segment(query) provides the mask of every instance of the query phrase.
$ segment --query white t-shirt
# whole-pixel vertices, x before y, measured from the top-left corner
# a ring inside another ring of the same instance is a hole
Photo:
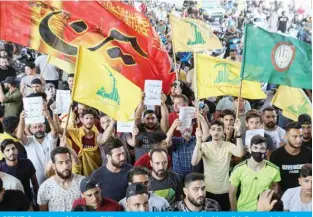
[[[30,159],[34,166],[36,170],[36,175],[39,185],[41,184],[47,179],[45,171],[46,166],[51,159],[50,152],[56,147],[57,141],[57,137],[56,139],[52,138],[51,133],[45,134],[45,138],[42,144],[39,143],[34,136],[28,136],[28,143],[24,145],[27,152],[28,159]]]
[[[49,212],[50,211],[71,211],[74,200],[80,198],[81,194],[80,187],[80,183],[85,177],[80,175],[74,174],[73,173],[73,177],[72,181],[71,186],[70,188],[66,190],[62,188],[56,183],[54,177],[56,176],[53,176],[44,182],[40,187],[38,193],[37,201],[39,205],[49,204],[48,205]]]
[[[40,69],[40,71],[45,81],[46,80],[58,80],[59,78],[59,74],[56,67],[50,64],[46,64],[47,58],[49,56],[45,55],[40,55],[42,56],[37,57],[35,61],[35,65],[39,67]]]
[[[154,212],[159,212],[166,211],[169,206],[170,206],[168,202],[165,198],[158,196],[151,192],[149,192],[149,211]],[[126,198],[123,198],[123,199],[119,201],[119,203],[126,211]]]
[[[31,75],[27,75],[23,77],[21,81],[21,86],[23,83],[24,87],[24,90],[22,94],[24,94],[26,96],[31,95],[29,94],[33,93],[33,91],[31,87],[31,83],[35,78],[39,78],[40,80],[41,76],[38,74],[34,75],[35,76]]]
[[[284,194],[283,193],[282,199],[284,207],[284,210],[295,211],[312,211],[312,200],[311,202],[306,204],[302,203],[300,195],[301,188],[300,186],[298,187],[288,189]]]
[[[264,132],[268,134],[273,140],[273,142],[274,150],[280,147],[280,142],[284,142],[285,130],[281,128],[278,126],[276,126],[275,130],[270,131],[268,130],[264,130]]]
[[[24,188],[20,181],[20,180],[13,176],[9,174],[2,172],[0,172],[0,177],[2,180],[3,184],[3,188],[5,188],[5,190],[19,190],[23,192],[24,194]]]

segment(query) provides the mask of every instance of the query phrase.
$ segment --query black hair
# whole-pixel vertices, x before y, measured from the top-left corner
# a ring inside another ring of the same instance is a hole
[[[185,187],[192,182],[197,181],[204,181],[205,177],[204,174],[199,173],[195,172],[187,174],[184,180],[184,185]]]
[[[283,201],[281,199],[279,195],[275,192],[274,193],[272,197],[271,202],[275,200],[277,200],[277,201],[272,209],[272,210],[269,211],[284,211]]]
[[[68,78],[73,77],[74,77],[74,73],[70,73],[72,74],[68,74]]]
[[[269,107],[264,108],[262,112],[263,115],[266,111],[267,111],[271,112],[276,110],[271,106],[267,106]]]
[[[235,52],[235,50],[234,49],[230,49],[229,53],[230,52]]]
[[[112,154],[112,150],[118,148],[123,147],[123,144],[121,140],[119,139],[118,139],[111,137],[105,144],[105,146],[103,146],[104,151],[106,154],[111,156]]]
[[[4,190],[3,189],[3,182],[1,178],[0,179],[0,191]]]
[[[71,157],[71,153],[69,149],[66,147],[58,147],[54,149],[51,151],[51,159],[54,164],[55,162],[55,156],[58,154],[69,154],[70,158]]]
[[[25,65],[26,66],[32,69],[34,69],[36,66],[34,62],[26,62]]]
[[[223,118],[227,115],[232,115],[235,120],[236,116],[236,115],[234,111],[230,109],[226,109],[222,110],[221,118],[222,117]]]
[[[251,110],[247,112],[246,115],[246,119],[245,117],[247,123],[250,119],[255,118],[259,118],[260,120],[261,121],[262,121],[262,117],[261,116],[259,112],[258,114],[258,112],[254,110]]]
[[[14,116],[6,116],[8,117],[4,117],[2,123],[4,131],[5,132],[11,135],[12,135],[15,130],[18,126],[19,122],[19,118]]]
[[[289,123],[286,127],[285,125],[285,131],[288,132],[292,129],[301,129],[301,125],[297,122],[293,122]]]
[[[128,173],[127,179],[128,177],[128,182],[132,183],[133,181],[133,177],[136,175],[145,175],[149,176],[149,172],[145,167],[139,166],[134,166]]]
[[[312,164],[306,164],[303,166],[302,167],[300,171],[300,176],[301,178],[305,178],[309,176],[312,176]]]
[[[156,115],[154,110],[146,110],[143,115],[144,118],[147,114],[152,114]]]
[[[92,108],[86,108],[88,109],[84,109],[82,113],[82,117],[83,117],[88,114],[90,114],[94,116],[95,119],[97,116],[95,110]]]
[[[32,93],[26,97],[29,97],[27,98],[34,97],[42,97],[42,98],[45,102],[47,100],[47,96],[46,93],[42,92],[38,92],[36,93]]]
[[[16,147],[14,140],[12,139],[4,139],[1,143],[0,147],[1,149],[2,154],[3,153],[5,149],[8,145],[14,144]]]
[[[211,122],[210,127],[210,129],[213,125],[222,126],[223,130],[224,129],[224,125],[223,122],[222,122],[218,120],[215,120]]]
[[[252,147],[252,145],[256,145],[258,144],[265,143],[267,147],[267,145],[266,140],[267,142],[266,138],[260,135],[256,135],[252,137],[251,140],[250,146]]]
[[[155,148],[157,149],[153,149],[150,154],[150,160],[152,161],[153,154],[156,152],[159,153],[164,152],[167,156],[167,153],[165,149],[161,148]]]
[[[5,106],[4,105],[0,105],[0,118],[3,118],[5,113]]]

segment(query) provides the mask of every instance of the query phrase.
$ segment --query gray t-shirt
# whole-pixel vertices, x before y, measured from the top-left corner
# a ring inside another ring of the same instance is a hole
[[[149,192],[149,211],[154,212],[160,212],[165,211],[169,208],[169,204],[167,200],[162,197],[158,196],[151,192]],[[119,203],[126,211],[126,198],[123,198]]]
[[[124,198],[126,194],[126,190],[128,186],[128,178],[127,180],[128,173],[132,166],[128,164],[126,164],[121,168],[120,172],[114,173],[107,169],[106,165],[101,167],[93,172],[91,176],[91,177],[95,179],[99,182],[101,189],[101,193],[102,197],[104,197],[117,201],[117,202]]]
[[[70,188],[66,190],[60,187],[55,181],[54,176],[48,179],[42,184],[40,186],[38,193],[37,201],[39,205],[48,204],[49,211],[71,211],[74,200],[80,197],[81,193],[80,188],[80,183],[85,177],[80,175],[74,174],[73,173],[73,177],[72,181],[71,186]]]
[[[32,92],[31,84],[32,80],[36,79],[34,78],[39,78],[40,80],[41,76],[38,74],[37,74],[33,76],[31,75],[26,75],[26,76],[22,78],[21,83],[22,84],[24,84],[24,92],[21,94],[24,94],[26,96],[30,95],[33,91]]]

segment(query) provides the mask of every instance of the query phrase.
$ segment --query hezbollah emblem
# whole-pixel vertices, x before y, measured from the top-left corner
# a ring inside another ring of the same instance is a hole
[[[296,52],[296,50],[294,46],[290,43],[285,42],[281,42],[276,44],[272,51],[271,57],[274,68],[279,72],[284,72],[288,70],[292,63],[294,59]]]

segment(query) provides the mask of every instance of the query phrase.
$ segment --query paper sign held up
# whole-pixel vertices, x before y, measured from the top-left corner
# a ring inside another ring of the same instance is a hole
[[[57,114],[68,113],[68,111],[71,101],[71,95],[70,90],[57,90],[56,97],[56,112]]]
[[[191,126],[192,120],[195,116],[196,108],[192,107],[180,107],[179,116],[179,120],[182,122],[182,126],[181,126],[176,129],[181,130],[182,130],[187,128]]]
[[[246,148],[248,148],[249,149],[251,144],[251,140],[255,135],[259,135],[264,136],[264,129],[256,129],[254,130],[248,130],[246,131],[245,144]]]
[[[134,125],[134,121],[125,122],[117,121],[117,132],[126,132],[124,133],[132,132]]]
[[[161,105],[161,101],[162,85],[162,81],[160,80],[145,80],[145,87],[144,91],[145,93],[145,97],[144,104],[147,105]]]
[[[32,97],[28,98],[23,98],[24,107],[25,113],[25,123],[27,124],[44,123],[45,121],[45,119],[43,115],[42,116],[43,108],[43,102],[42,97]]]

